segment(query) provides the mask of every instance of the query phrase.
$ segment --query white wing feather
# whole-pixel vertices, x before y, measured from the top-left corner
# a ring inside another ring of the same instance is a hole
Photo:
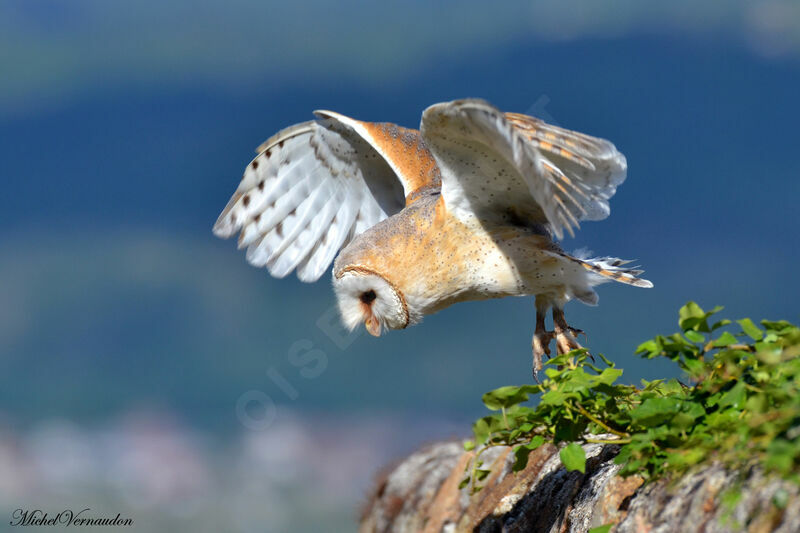
[[[348,126],[332,117],[296,125],[281,131],[261,146],[258,155],[248,166],[236,191],[214,226],[214,234],[226,238],[240,230],[239,247],[247,249],[246,259],[255,266],[265,266],[274,277],[284,277],[296,268],[301,281],[312,282],[321,277],[340,248],[356,235],[403,208],[404,202],[402,185],[391,168],[373,147]]]

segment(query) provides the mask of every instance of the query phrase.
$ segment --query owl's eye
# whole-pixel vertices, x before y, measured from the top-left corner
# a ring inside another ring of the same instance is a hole
[[[376,294],[374,290],[368,290],[370,291],[363,292],[360,296],[360,301],[363,303],[368,305],[372,303],[376,298]]]

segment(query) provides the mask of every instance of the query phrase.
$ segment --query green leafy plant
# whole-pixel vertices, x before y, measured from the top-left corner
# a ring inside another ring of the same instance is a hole
[[[674,379],[645,382],[639,387],[617,383],[623,372],[603,355],[597,355],[603,365],[597,366],[584,349],[553,358],[546,364],[544,380],[540,384],[502,387],[483,395],[483,403],[493,412],[473,424],[474,440],[465,443],[465,450],[478,449],[462,486],[470,484],[475,491],[490,471],[484,469],[479,455],[492,446],[512,446],[515,455],[514,472],[525,468],[530,453],[547,441],[562,446],[559,456],[566,469],[584,472],[586,459],[581,443],[617,444],[620,448],[615,461],[622,465],[621,475],[639,474],[647,480],[683,472],[702,462],[716,460],[733,467],[758,463],[764,468],[800,484],[800,329],[785,321],[761,321],[759,328],[751,319],[711,321],[722,307],[706,311],[692,301],[679,310],[680,332],[667,336],[658,336],[641,344],[635,352],[646,359],[665,357],[677,363],[688,377],[688,385]],[[528,404],[533,396],[539,400],[536,406]]]

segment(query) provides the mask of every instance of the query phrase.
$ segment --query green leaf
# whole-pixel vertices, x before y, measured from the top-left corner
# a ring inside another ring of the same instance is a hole
[[[762,320],[761,323],[767,330],[771,330],[780,333],[797,328],[785,320],[776,321]]]
[[[509,435],[509,441],[515,441],[519,437],[528,433],[533,429],[533,424],[529,423],[523,423],[523,424],[513,429]],[[519,419],[521,420],[526,419],[526,415]],[[518,419],[514,419],[515,424]]]
[[[542,395],[541,402],[539,402],[543,405],[561,405],[568,399],[577,397],[575,393],[568,394],[559,390],[551,390],[546,393]]]
[[[739,409],[745,404],[746,398],[746,387],[744,383],[738,382],[737,384],[723,395],[718,404],[720,408],[728,407],[732,407],[735,409]]]
[[[581,446],[578,443],[572,442],[560,450],[559,454],[562,462],[568,471],[580,471],[581,473],[585,473],[585,467],[586,459],[585,452]]]
[[[605,368],[596,379],[599,383],[610,385],[620,377],[623,373],[623,369],[609,368]]]
[[[512,471],[517,472],[523,470],[527,465],[528,458],[530,453],[542,445],[545,441],[544,437],[537,435],[528,444],[520,445],[514,448],[515,462],[512,468]]]
[[[610,530],[614,524],[610,523],[611,524],[607,524],[593,528],[588,531],[588,533],[609,533]]]
[[[470,481],[470,477],[468,476],[461,480],[461,481],[458,486],[459,491],[460,490],[464,488],[468,485]]]
[[[718,306],[711,310],[706,312],[698,305],[694,302],[690,301],[679,310],[679,325],[684,332],[688,330],[692,330],[709,333],[711,330],[708,325],[708,318],[712,315],[723,309],[723,307]],[[714,326],[720,327],[719,323]]]
[[[683,365],[690,375],[696,378],[702,376],[705,372],[706,367],[704,362],[696,359],[686,359],[683,363]]]
[[[648,382],[646,379],[641,379],[643,390],[648,391],[653,390],[659,387],[663,383],[664,379],[659,379]]]
[[[711,326],[711,330],[713,331],[721,327],[731,324],[731,321],[728,319],[723,319],[721,320],[716,322]]]
[[[791,472],[795,459],[795,451],[791,443],[785,439],[779,438],[769,443],[766,451],[767,453],[765,462],[765,466],[779,471],[787,472]]]
[[[705,318],[705,312],[699,305],[690,300],[687,304],[680,308],[679,313],[679,327],[684,330],[691,329],[697,325],[701,320]]]
[[[471,440],[468,440],[463,443],[463,449],[466,451],[472,451],[475,447],[475,442]]]
[[[681,400],[674,398],[662,397],[664,398],[651,398],[646,400],[629,414],[635,422],[645,426],[653,426],[669,420],[681,410]]]
[[[697,419],[704,416],[707,412],[700,404],[687,402],[682,407],[681,411],[674,416],[670,422],[671,425],[678,429],[685,430],[696,426]]]
[[[568,364],[571,357],[570,353],[566,353],[568,354],[563,354],[555,356],[548,360],[545,364],[555,367],[559,366],[563,366]]]
[[[555,442],[570,442],[579,439],[586,430],[588,423],[585,419],[576,420],[572,420],[568,418],[560,419],[553,429],[553,437]]]
[[[695,465],[706,457],[706,451],[700,447],[695,447],[697,448],[684,449],[671,453],[667,454],[667,460],[671,466],[676,467],[674,466],[685,468]]]
[[[713,342],[713,347],[724,347],[728,346],[732,344],[736,344],[738,341],[735,336],[729,332],[725,332]]]
[[[762,330],[755,325],[750,318],[744,318],[746,319],[737,320],[737,322],[740,326],[743,332],[748,335],[751,339],[756,340],[761,340],[763,336]]]
[[[762,393],[753,395],[746,400],[745,408],[752,413],[761,413],[765,412],[768,408],[768,403],[767,396]]]
[[[475,422],[473,425],[473,431],[475,438],[476,444],[484,444],[488,439],[491,432],[488,421],[489,417],[483,417]]]
[[[487,477],[491,472],[491,470],[485,469],[475,469],[475,477],[476,481],[481,481]]]
[[[635,352],[637,354],[646,354],[651,358],[659,354],[662,350],[661,344],[654,340],[649,340],[644,342],[638,346]]]
[[[486,393],[482,397],[483,402],[490,410],[499,410],[503,408],[507,408],[518,404],[528,400],[528,394],[516,386],[505,386]]]
[[[683,333],[689,340],[695,343],[701,343],[705,341],[705,336],[700,333],[696,331],[692,330],[688,330]]]

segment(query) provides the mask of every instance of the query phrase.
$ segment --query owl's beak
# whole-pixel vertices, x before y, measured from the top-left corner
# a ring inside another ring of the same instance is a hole
[[[380,323],[371,312],[365,321],[365,327],[368,332],[373,336],[378,337],[381,335],[381,327]]]

